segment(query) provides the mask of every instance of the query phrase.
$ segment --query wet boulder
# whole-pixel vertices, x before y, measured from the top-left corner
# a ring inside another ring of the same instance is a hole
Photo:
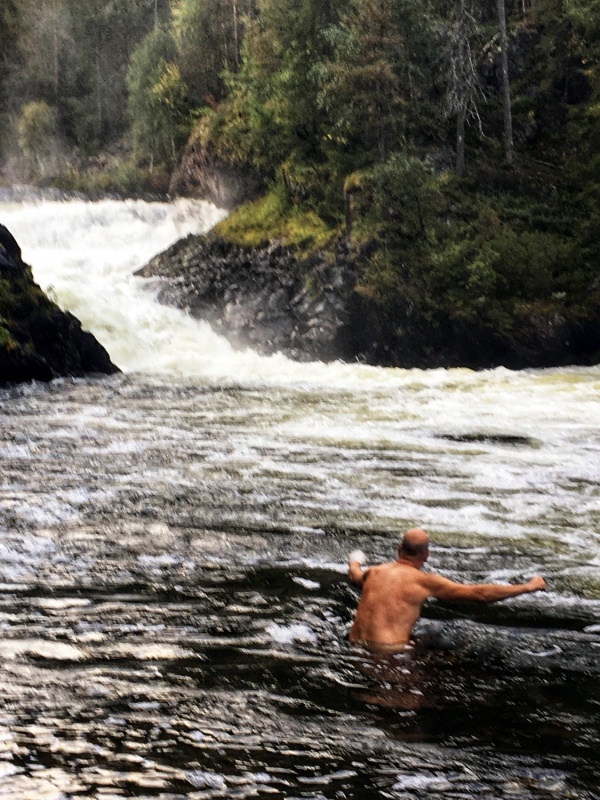
[[[12,234],[4,225],[0,224],[0,270],[20,270],[23,266],[20,247]]]
[[[349,359],[354,358],[352,326],[349,299],[353,292],[355,280],[351,262],[343,244],[339,244],[334,259],[321,252],[299,258],[296,249],[273,242],[263,247],[243,248],[212,234],[206,237],[190,235],[156,257],[136,274],[156,280],[156,294],[161,302],[184,309],[196,318],[205,320],[236,347],[250,347],[260,353],[270,355],[278,352],[299,361]]]
[[[63,311],[49,299],[35,282],[30,267],[22,261],[20,247],[6,226],[0,226],[0,385],[38,380],[48,381],[58,377],[79,376],[96,373],[111,374],[119,371],[104,348],[92,334],[83,330],[80,322],[72,314]]]

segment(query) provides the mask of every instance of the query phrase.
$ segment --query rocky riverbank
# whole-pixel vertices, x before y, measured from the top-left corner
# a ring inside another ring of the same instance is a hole
[[[83,330],[80,321],[71,314],[63,311],[49,299],[34,281],[30,267],[22,261],[19,246],[6,228],[0,226],[0,332],[0,385],[25,382],[33,380],[48,381],[58,377],[77,376],[96,373],[111,374],[119,371],[104,348],[92,334]]]
[[[296,249],[275,243],[257,248],[242,248],[214,234],[207,236],[188,236],[151,260],[138,274],[147,278],[156,278],[156,290],[159,301],[184,309],[196,318],[206,320],[236,347],[251,347],[264,355],[279,352],[299,361],[357,360],[374,365],[425,368],[464,366],[478,369],[505,366],[510,368],[545,367],[597,363],[600,358],[600,310],[596,313],[531,306],[521,308],[515,316],[509,337],[473,320],[428,319],[404,297],[385,303],[371,296],[360,280],[371,254],[368,248],[356,253],[342,239],[332,251],[299,258]]]
[[[156,289],[159,301],[184,309],[196,318],[205,320],[237,347],[250,347],[264,354],[279,352],[299,361],[317,360],[352,359],[357,356],[353,330],[353,303],[355,280],[353,263],[346,248],[340,243],[332,259],[321,253],[299,260],[292,248],[274,244],[260,248],[242,248],[212,234],[206,237],[190,235],[156,257],[137,274],[147,278],[157,278]]]

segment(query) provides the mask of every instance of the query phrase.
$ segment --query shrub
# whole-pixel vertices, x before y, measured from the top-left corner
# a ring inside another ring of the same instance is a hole
[[[18,143],[24,157],[27,177],[31,179],[42,177],[46,174],[51,158],[56,150],[57,117],[55,109],[51,107],[44,101],[34,101],[23,106],[17,125],[18,135]]]

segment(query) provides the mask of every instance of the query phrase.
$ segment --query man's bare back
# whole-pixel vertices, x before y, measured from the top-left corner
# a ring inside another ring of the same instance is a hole
[[[364,555],[358,551],[350,555],[349,576],[353,583],[361,586],[362,592],[355,619],[349,635],[350,640],[374,648],[380,647],[401,649],[410,643],[413,627],[420,616],[423,605],[428,598],[433,597],[447,601],[468,601],[493,602],[526,593],[546,589],[546,583],[540,576],[535,577],[525,584],[460,584],[438,575],[420,571],[429,556],[429,539],[426,533],[419,529],[412,529],[406,533],[398,549],[398,561],[363,569]]]

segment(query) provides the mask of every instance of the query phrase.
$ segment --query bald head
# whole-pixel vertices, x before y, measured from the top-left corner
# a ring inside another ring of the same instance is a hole
[[[424,530],[416,528],[406,531],[400,543],[398,550],[398,556],[410,560],[419,560],[424,563],[427,559],[429,551],[429,536]]]

